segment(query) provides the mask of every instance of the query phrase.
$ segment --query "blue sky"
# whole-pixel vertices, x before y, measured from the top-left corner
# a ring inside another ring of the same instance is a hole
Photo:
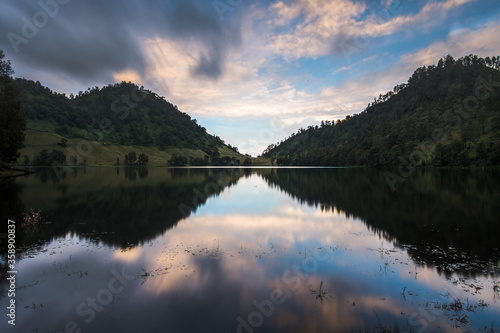
[[[270,144],[282,140],[300,128],[319,123],[322,119],[335,120],[362,111],[369,101],[407,79],[417,67],[433,64],[448,53],[457,58],[470,53],[485,57],[500,54],[500,4],[495,0],[394,0],[372,1],[324,0],[268,1],[233,0],[160,1],[88,0],[44,0],[37,2],[1,2],[0,47],[12,62],[16,75],[39,81],[56,91],[69,93],[124,80],[134,82],[158,93],[193,117],[211,133],[217,135],[244,153],[258,155]]]

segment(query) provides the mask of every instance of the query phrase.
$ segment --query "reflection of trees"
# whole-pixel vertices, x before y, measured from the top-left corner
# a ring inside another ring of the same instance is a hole
[[[497,262],[500,258],[498,247],[500,231],[500,226],[497,221],[500,213],[500,174],[494,171],[476,170],[418,170],[410,177],[393,194],[388,186],[381,170],[375,169],[265,169],[258,171],[268,183],[279,187],[301,202],[328,210],[336,209],[344,212],[348,216],[361,218],[371,230],[399,245],[412,245],[407,249],[411,255],[429,265],[434,263],[440,267],[448,267],[457,262],[464,262],[463,258],[452,258],[460,253],[465,253],[471,258],[478,258],[482,264],[475,267],[471,267],[471,271],[484,270],[491,261]]]
[[[40,168],[33,169],[37,172],[33,175],[38,178],[39,178],[42,183],[45,184],[50,180],[54,184],[59,182],[63,179],[66,178],[67,174],[65,170],[64,169],[60,169],[58,173],[54,172],[53,168],[51,167],[40,167]],[[77,171],[74,171],[75,175]]]
[[[56,186],[57,192],[48,198],[37,199],[44,203],[43,214],[51,224],[44,225],[37,234],[18,235],[26,245],[65,235],[70,231],[112,245],[124,247],[146,242],[174,226],[206,202],[208,197],[216,196],[225,188],[234,184],[242,177],[248,177],[255,173],[260,175],[272,186],[277,186],[302,203],[316,206],[324,210],[340,210],[348,216],[360,218],[371,230],[401,246],[405,245],[409,253],[417,260],[440,267],[448,267],[456,262],[465,262],[460,253],[480,259],[479,264],[473,270],[483,270],[487,261],[497,261],[500,257],[498,249],[500,226],[497,222],[500,211],[500,174],[494,171],[434,170],[418,170],[392,193],[380,169],[240,169],[190,168],[152,169],[141,174],[140,168],[133,168],[109,169],[109,175],[119,174],[119,185],[102,186],[89,176],[88,186],[75,186],[70,176]],[[21,219],[25,209],[20,197],[39,197],[36,187],[42,178],[22,191],[13,180],[2,184],[2,218]],[[54,180],[48,168],[45,173],[31,176]],[[131,173],[144,180],[131,183]],[[107,170],[99,171],[97,179],[101,179]]]
[[[128,180],[133,181],[137,180],[137,175],[141,181],[147,178],[149,174],[149,170],[147,167],[141,166],[125,166],[124,168],[125,176]]]
[[[134,179],[135,175],[142,179],[146,178],[148,174],[147,168],[140,168],[132,167],[123,169],[128,180],[125,186],[111,186],[99,187],[97,183],[90,191],[78,192],[66,190],[49,208],[42,212],[51,223],[42,227],[38,233],[25,236],[24,244],[34,244],[40,239],[48,240],[54,237],[64,236],[69,232],[74,232],[82,236],[114,246],[127,247],[142,243],[152,239],[174,226],[182,219],[187,217],[201,205],[205,203],[207,198],[218,194],[227,186],[234,184],[243,174],[243,170],[235,169],[224,169],[223,173],[214,169],[166,169],[167,179],[160,177],[157,182],[139,183],[129,181]],[[202,196],[196,195],[196,191],[202,192]]]

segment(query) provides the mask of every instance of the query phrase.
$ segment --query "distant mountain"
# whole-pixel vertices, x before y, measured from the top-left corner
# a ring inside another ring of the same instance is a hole
[[[439,60],[437,65],[418,68],[406,83],[398,85],[391,91],[374,99],[362,113],[347,117],[341,121],[322,121],[321,125],[300,130],[281,143],[271,145],[263,152],[263,156],[270,158],[279,165],[367,166],[433,165],[438,166],[500,166],[500,62],[500,57],[480,58],[474,55],[466,56],[456,60],[449,55]]]
[[[24,79],[16,79],[15,83],[22,89],[23,110],[28,120],[28,129],[56,134],[67,139],[82,138],[106,146],[110,145],[155,147],[160,151],[181,151],[180,156],[174,156],[171,164],[178,165],[194,164],[201,165],[215,164],[219,165],[236,164],[237,160],[242,164],[245,158],[236,148],[224,143],[219,137],[211,135],[191,117],[155,93],[131,83],[123,82],[101,88],[95,87],[79,93],[77,96],[61,94],[52,91],[40,83]],[[29,136],[34,131],[28,131],[26,141],[30,141]]]

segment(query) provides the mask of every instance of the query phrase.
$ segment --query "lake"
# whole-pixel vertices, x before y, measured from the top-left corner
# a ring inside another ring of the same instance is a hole
[[[2,311],[0,332],[371,332],[490,332],[500,328],[500,175],[499,171],[430,169],[416,170],[392,191],[381,169],[308,168],[103,168],[71,168],[63,177],[48,169],[39,169],[35,175],[0,182],[2,221],[15,220],[16,244],[15,274],[7,265],[7,238],[3,235],[2,243],[0,307]],[[8,305],[15,299],[15,326],[9,324]],[[8,293],[14,275],[15,298]]]

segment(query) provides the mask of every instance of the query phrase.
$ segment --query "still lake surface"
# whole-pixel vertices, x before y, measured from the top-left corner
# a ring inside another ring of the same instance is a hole
[[[383,170],[370,169],[300,168],[75,168],[60,179],[49,169],[40,169],[37,175],[0,182],[2,221],[16,220],[16,326],[7,324],[8,289],[5,239],[2,244],[1,315],[0,332],[389,332],[393,331],[424,332],[489,332],[500,327],[500,172],[484,170],[417,170],[392,192],[385,179]],[[24,214],[32,211],[42,213],[42,223],[22,226]]]

